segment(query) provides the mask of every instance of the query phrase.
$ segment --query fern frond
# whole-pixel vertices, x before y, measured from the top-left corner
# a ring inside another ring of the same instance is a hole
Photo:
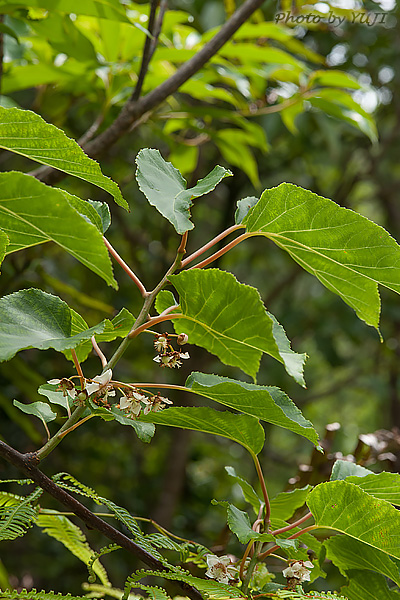
[[[128,577],[125,585],[124,598],[127,598],[131,588],[138,585],[138,581],[143,578],[149,576],[154,576],[161,577],[165,579],[173,580],[187,583],[205,594],[210,598],[216,600],[230,598],[243,598],[244,596],[238,588],[217,582],[218,581],[203,579],[193,576],[189,572],[175,566],[173,571],[164,571],[140,570]]]
[[[311,591],[307,593],[300,589],[297,591],[281,589],[276,591],[272,596],[272,599],[281,600],[347,600],[344,596],[340,596],[333,592],[329,592]],[[267,597],[271,597],[270,595]]]
[[[144,536],[144,538],[156,547],[162,549],[173,550],[179,552],[186,549],[190,544],[190,542],[185,542],[180,544],[165,535],[161,533],[153,533]]]
[[[98,503],[97,500],[98,497],[95,491],[91,488],[80,482],[75,478],[71,475],[65,472],[61,472],[53,476],[52,480],[58,484],[62,488],[67,490],[87,497],[92,499]]]
[[[36,524],[44,530],[42,531],[60,542],[73,554],[80,560],[88,566],[90,562],[94,552],[90,547],[81,529],[66,517],[54,511],[54,514],[39,514],[37,518]],[[100,562],[98,562],[92,569],[92,573],[94,572],[99,578],[103,585],[110,586],[106,570]]]
[[[28,497],[19,496],[5,492],[1,493],[2,502],[0,505],[0,541],[7,540],[12,540],[25,534],[28,529],[32,526],[38,515],[39,508],[33,504],[40,496],[43,492],[40,488],[36,488]]]
[[[19,592],[15,590],[0,590],[0,600],[85,600],[85,596],[73,596],[69,594],[64,595],[60,593],[42,591],[38,592],[34,589],[30,590],[30,591],[24,589]]]
[[[118,544],[111,544],[102,548],[91,556],[87,564],[89,575],[88,579],[89,583],[95,583],[96,577],[96,570],[93,566],[95,562],[103,556],[121,548]]]
[[[84,598],[104,598],[105,596],[109,596],[118,600],[120,600],[123,596],[123,590],[116,588],[110,588],[97,584],[89,584],[85,582],[82,585],[83,589],[89,591]],[[134,594],[130,594],[127,600],[140,600],[144,597]]]
[[[29,479],[8,479],[6,480],[0,480],[0,484],[7,483],[16,483],[20,485],[27,485],[32,484],[35,482],[33,480]]]
[[[171,598],[166,594],[165,590],[156,586],[149,586],[142,584],[137,584],[137,587],[146,591],[150,600],[171,600]]]

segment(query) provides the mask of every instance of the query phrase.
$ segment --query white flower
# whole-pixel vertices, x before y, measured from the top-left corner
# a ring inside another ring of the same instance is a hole
[[[125,410],[131,414],[136,415],[134,416],[139,416],[142,407],[141,406],[140,402],[136,400],[133,400],[123,395],[120,400],[119,405],[122,410]]]
[[[157,351],[157,352],[161,352],[167,349],[169,344],[167,334],[161,334],[156,337],[156,338],[154,342],[154,346]]]
[[[112,378],[112,369],[107,369],[104,373],[95,377],[91,380],[92,382],[87,384],[85,389],[88,395],[89,396],[95,392],[105,387],[109,383]]]
[[[225,555],[220,557],[211,554],[207,554],[206,557],[208,568],[205,575],[222,583],[228,584],[230,580],[237,578],[237,569],[232,565],[230,557]]]
[[[305,581],[310,581],[310,573],[309,569],[313,568],[313,564],[309,561],[297,561],[291,563],[289,567],[282,571],[284,577],[288,579],[295,578],[299,580],[300,582]]]
[[[70,379],[64,378],[60,379],[52,379],[47,381],[48,384],[54,385],[58,385],[58,390],[63,391],[63,395],[66,396],[67,394],[73,399],[75,399],[78,393],[73,382]]]
[[[150,409],[154,412],[164,409],[166,404],[173,404],[173,402],[167,398],[157,395],[153,397],[152,408]]]
[[[48,380],[47,383],[53,385],[57,385],[61,383],[61,379],[50,379],[52,380]]]
[[[156,362],[160,363],[162,367],[166,367],[170,368],[179,367],[183,364],[180,359],[189,359],[190,357],[189,353],[181,353],[177,351],[173,351],[165,354],[161,354],[152,359]]]

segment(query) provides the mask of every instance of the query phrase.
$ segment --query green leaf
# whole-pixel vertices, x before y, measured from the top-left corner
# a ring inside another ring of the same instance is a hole
[[[114,416],[115,420],[121,424],[132,427],[135,431],[139,439],[144,442],[148,443],[154,435],[155,431],[155,427],[152,423],[148,423],[133,419],[127,418],[122,410],[121,410],[114,405],[111,407],[111,411]]]
[[[372,572],[358,571],[354,570],[349,572],[350,581],[349,585],[341,588],[341,592],[343,592],[348,600],[400,600],[400,594],[394,590],[389,590],[386,580],[383,576]]]
[[[299,540],[297,539],[290,540],[292,539],[275,538],[276,545],[277,545],[283,549],[288,550],[297,550],[299,546]]]
[[[310,493],[307,499],[307,504],[314,517],[317,526],[334,530],[356,539],[393,557],[400,558],[400,514],[390,503],[375,498],[353,484],[345,481],[333,481],[318,485]]]
[[[173,275],[168,278],[180,294],[181,311],[185,317],[173,320],[174,327],[177,333],[188,333],[190,342],[199,345],[217,356],[225,364],[238,367],[255,379],[263,352],[283,363],[288,373],[300,384],[305,385],[302,373],[306,355],[292,352],[284,331],[275,318],[266,311],[259,294],[255,288],[239,283],[232,274],[216,269],[182,271],[179,275]]]
[[[227,523],[230,529],[237,537],[240,542],[244,544],[248,543],[251,539],[263,541],[273,541],[274,537],[270,534],[262,534],[258,533],[252,529],[249,517],[247,513],[238,509],[238,508],[229,502],[212,500],[212,504],[218,504],[227,508]]]
[[[178,305],[178,303],[171,291],[167,290],[161,290],[156,297],[155,306],[156,309],[159,314],[171,306]]]
[[[358,316],[368,324],[378,328],[380,311],[380,300],[378,290],[378,283],[400,294],[400,248],[393,238],[381,227],[351,210],[340,207],[333,202],[292,184],[285,183],[263,193],[258,203],[249,213],[244,221],[248,232],[256,232],[269,238],[286,251],[306,270],[314,275],[329,289],[340,296],[345,302],[355,310]]]
[[[33,112],[16,108],[6,108],[0,107],[0,147],[22,155],[38,162],[55,168],[68,174],[73,175],[97,186],[111,194],[119,205],[127,209],[129,208],[116,183],[109,178],[103,175],[97,162],[87,156],[76,142],[66,136],[64,132],[53,125],[46,123],[40,116]]]
[[[115,419],[115,415],[108,409],[104,407],[100,406],[96,404],[89,398],[87,401],[87,405],[92,415],[99,417],[105,421],[111,421]]]
[[[333,466],[331,475],[330,480],[343,480],[352,475],[359,477],[363,477],[368,475],[373,472],[361,466],[351,462],[338,459],[340,460],[336,460]]]
[[[190,208],[193,204],[192,199],[208,193],[213,190],[220,181],[225,177],[232,175],[230,171],[217,165],[204,179],[199,180],[193,188],[186,189],[187,182],[173,165],[163,159],[159,151],[154,149],[143,149],[137,154],[136,161],[137,166],[136,177],[140,189],[144,194],[151,205],[155,206],[164,217],[171,222],[178,233],[182,234],[189,230],[193,229],[194,225],[190,220]]]
[[[270,503],[271,509],[271,515],[273,519],[280,519],[287,521],[299,508],[303,506],[309,493],[312,488],[311,484],[304,487],[296,489],[292,491],[279,493],[276,497],[272,499]]]
[[[7,246],[9,243],[9,239],[6,233],[1,230],[0,231],[0,265],[3,260],[5,255]]]
[[[355,484],[369,494],[375,497],[386,501],[398,506],[400,506],[400,474],[396,473],[383,472],[378,474],[372,473],[369,475],[360,477],[356,476],[351,476],[346,479],[347,482]]]
[[[59,405],[66,409],[70,406],[67,395],[66,395],[61,391],[56,391],[58,387],[57,385],[48,384],[44,384],[38,388],[38,393],[48,398],[51,403]]]
[[[3,23],[0,23],[0,31],[1,33],[6,34],[10,36],[16,40],[18,44],[20,43],[18,37],[14,31],[8,26]]]
[[[76,335],[71,335],[71,313],[67,304],[57,297],[36,289],[28,289],[11,294],[0,299],[0,361],[9,360],[20,350],[30,348],[46,349],[53,348],[60,352],[68,348],[73,348],[96,333],[100,333],[104,328],[104,323],[99,324]]]
[[[246,480],[241,477],[237,475],[233,467],[229,466],[225,466],[225,469],[229,476],[233,478],[238,483],[242,490],[245,500],[251,504],[256,514],[258,514],[262,501],[254,489]]]
[[[225,411],[219,411],[206,407],[171,407],[158,412],[151,412],[140,419],[144,422],[150,422],[158,424],[194,430],[225,437],[238,443],[245,447],[250,453],[257,454],[262,450],[265,438],[263,429],[256,418],[245,415],[239,415]]]
[[[102,278],[110,285],[118,287],[113,277],[111,262],[100,233],[96,227],[87,221],[78,211],[83,211],[86,203],[62,190],[49,187],[32,177],[21,172],[0,173],[0,226],[4,233],[0,237],[0,245],[5,233],[9,238],[9,245],[6,250],[7,254],[48,241],[53,241]],[[88,212],[92,208],[87,204]]]
[[[52,421],[57,417],[57,413],[52,411],[48,404],[39,401],[28,404],[23,404],[14,399],[13,403],[18,409],[27,414],[33,415],[39,418],[43,423],[47,423]]]
[[[193,372],[186,381],[185,385],[188,390],[199,395],[206,397],[236,410],[255,417],[266,422],[282,427],[307,438],[314,444],[318,445],[318,436],[311,423],[305,419],[300,411],[284,392],[275,387],[260,386],[210,374]]]
[[[330,560],[338,567],[342,574],[346,576],[346,572],[353,569],[375,571],[389,578],[399,586],[400,582],[399,566],[385,553],[369,546],[353,538],[341,535],[336,535],[323,542],[326,549],[326,556]]]
[[[251,208],[258,202],[258,197],[251,196],[240,200],[237,203],[237,208],[235,214],[235,224],[241,224],[243,220]]]
[[[337,70],[317,70],[312,73],[309,78],[309,82],[310,86],[318,85],[325,86],[340,87],[352,89],[359,89],[362,87],[359,83],[354,77],[347,73],[343,71]]]

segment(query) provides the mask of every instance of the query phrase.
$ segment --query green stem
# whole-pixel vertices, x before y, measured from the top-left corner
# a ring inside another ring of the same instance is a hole
[[[39,462],[49,455],[53,450],[62,440],[64,432],[70,429],[77,423],[86,409],[86,406],[78,406],[64,424],[54,436],[50,438],[46,444],[35,453],[35,456],[38,462]]]
[[[262,547],[263,543],[258,541],[255,546],[255,550],[248,566],[243,584],[241,591],[245,594],[247,593],[253,572],[259,557],[259,553]]]

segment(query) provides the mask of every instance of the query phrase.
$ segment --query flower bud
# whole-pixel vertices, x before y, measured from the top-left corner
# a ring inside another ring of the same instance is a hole
[[[180,333],[177,338],[177,342],[179,345],[183,345],[187,343],[188,341],[188,335],[184,333]]]

